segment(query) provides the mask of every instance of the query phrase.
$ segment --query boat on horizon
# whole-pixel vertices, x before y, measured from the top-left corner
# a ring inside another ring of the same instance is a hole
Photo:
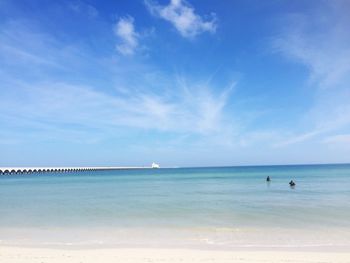
[[[153,162],[151,166],[151,167],[156,169],[161,167],[159,165],[159,164]]]

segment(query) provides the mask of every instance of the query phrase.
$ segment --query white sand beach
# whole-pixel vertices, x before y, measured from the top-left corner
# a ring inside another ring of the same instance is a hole
[[[113,249],[59,249],[37,248],[7,247],[3,246],[0,249],[0,262],[5,263],[97,263],[120,262],[125,263],[162,262],[167,263],[206,262],[221,263],[232,262],[243,263],[247,262],[254,263],[266,262],[271,263],[279,262],[318,263],[350,263],[350,253],[326,252],[271,251],[220,251],[176,249],[127,249],[123,248]]]

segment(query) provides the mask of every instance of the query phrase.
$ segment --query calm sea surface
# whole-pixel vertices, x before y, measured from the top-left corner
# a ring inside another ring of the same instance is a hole
[[[296,247],[301,246],[350,247],[350,165],[306,165],[304,166],[266,166],[244,167],[192,168],[137,170],[122,170],[68,173],[55,173],[0,176],[0,244],[52,245],[56,244],[77,245],[132,246],[149,246],[167,245],[172,246],[255,247],[285,246]],[[288,183],[292,178],[297,184],[293,190]],[[271,177],[271,183],[266,182],[267,175]]]

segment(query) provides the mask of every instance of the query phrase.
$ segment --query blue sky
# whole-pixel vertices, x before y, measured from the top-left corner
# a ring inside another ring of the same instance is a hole
[[[0,0],[0,147],[0,165],[147,165],[154,161],[164,166],[199,166],[350,162],[350,30],[350,1],[213,1],[199,0],[71,1],[18,1]]]

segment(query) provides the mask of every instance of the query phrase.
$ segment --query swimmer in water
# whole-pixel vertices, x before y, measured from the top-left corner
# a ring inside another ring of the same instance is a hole
[[[295,185],[295,183],[292,179],[289,183],[291,187],[294,187]]]

